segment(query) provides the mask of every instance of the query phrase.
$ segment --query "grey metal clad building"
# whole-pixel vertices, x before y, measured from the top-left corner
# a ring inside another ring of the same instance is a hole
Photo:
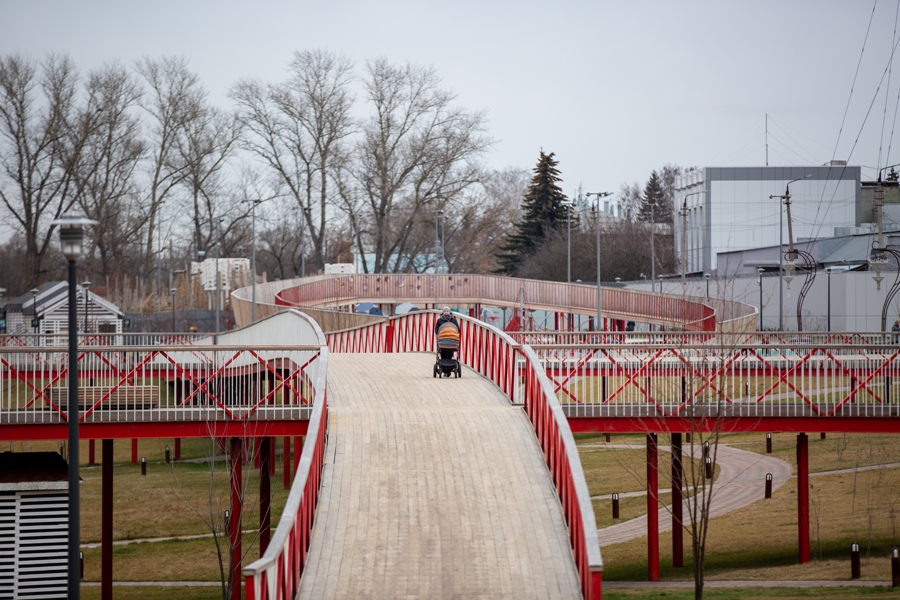
[[[872,215],[864,215],[860,202],[860,166],[848,166],[839,160],[825,166],[781,167],[709,167],[687,170],[675,181],[675,250],[679,260],[685,260],[686,272],[691,273],[714,272],[717,268],[717,253],[788,244],[788,228],[782,199],[769,197],[785,194],[786,183],[799,179],[790,185],[793,236],[795,241],[834,236],[836,228],[856,227]],[[686,251],[682,257],[683,232]],[[686,219],[679,214],[686,207]]]

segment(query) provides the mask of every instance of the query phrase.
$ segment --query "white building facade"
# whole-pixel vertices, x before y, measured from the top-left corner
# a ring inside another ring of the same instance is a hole
[[[836,162],[826,166],[782,167],[710,167],[688,170],[676,179],[674,204],[675,212],[674,228],[676,257],[684,261],[686,273],[715,272],[717,268],[716,253],[748,249],[788,243],[788,226],[783,200],[769,197],[784,195],[787,183],[797,179],[790,186],[793,241],[834,236],[835,228],[859,226],[863,214],[859,206],[861,168]],[[682,244],[687,247],[682,258]]]

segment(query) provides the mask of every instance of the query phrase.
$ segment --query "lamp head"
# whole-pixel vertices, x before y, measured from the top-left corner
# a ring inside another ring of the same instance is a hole
[[[80,257],[83,250],[84,228],[91,225],[97,225],[96,221],[87,218],[73,213],[66,213],[50,224],[59,226],[61,247],[63,253],[67,260],[71,262],[77,261]]]
[[[88,280],[87,280],[82,283],[82,287],[86,290],[88,290],[92,284],[92,282]]]
[[[705,273],[704,276],[707,281],[711,278],[711,274],[709,273]]]

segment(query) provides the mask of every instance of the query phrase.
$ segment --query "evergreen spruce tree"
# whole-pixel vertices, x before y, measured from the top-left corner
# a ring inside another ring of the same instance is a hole
[[[671,219],[671,211],[666,209],[666,196],[662,182],[656,170],[653,170],[644,190],[640,210],[638,216],[639,221],[650,222],[652,218],[655,223],[663,222]]]
[[[554,158],[554,153],[546,154],[541,150],[539,161],[533,171],[534,175],[522,202],[522,219],[516,226],[516,231],[508,236],[506,242],[497,257],[501,266],[497,273],[514,275],[523,261],[537,249],[550,231],[565,224],[571,209],[564,204],[567,199],[557,183],[561,181],[557,167],[558,163]]]

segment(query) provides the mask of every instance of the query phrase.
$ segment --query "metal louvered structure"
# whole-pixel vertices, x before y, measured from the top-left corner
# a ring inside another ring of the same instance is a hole
[[[52,453],[6,453],[0,461],[4,463],[16,462],[18,466],[4,470],[0,486],[0,600],[39,599],[65,599],[67,590],[67,553],[68,485],[64,478],[66,463],[59,455]],[[58,468],[62,468],[63,481],[58,479]],[[21,472],[29,473],[26,477],[16,477]]]

